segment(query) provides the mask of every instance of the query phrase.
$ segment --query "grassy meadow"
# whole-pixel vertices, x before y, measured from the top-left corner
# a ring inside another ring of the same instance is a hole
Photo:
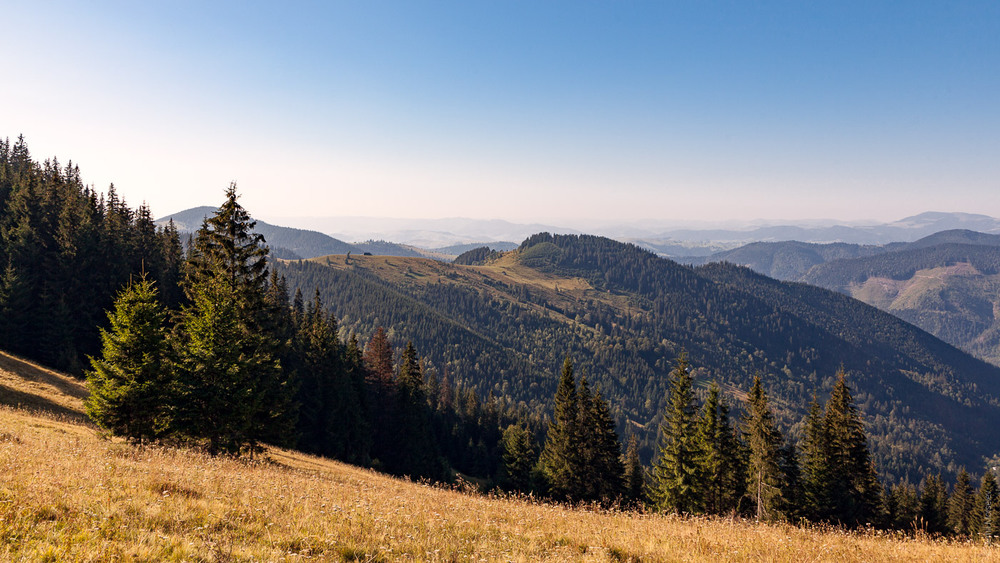
[[[156,447],[139,447],[101,437],[82,417],[81,387],[77,381],[0,353],[0,400],[12,406],[0,406],[0,561],[296,561],[305,559],[371,561],[419,560],[424,561],[968,561],[1000,560],[1000,550],[994,546],[865,533],[855,534],[731,520],[681,518],[657,515],[575,509],[529,501],[465,493],[387,477],[367,470],[285,450],[271,449],[264,460],[213,458],[198,452]]]

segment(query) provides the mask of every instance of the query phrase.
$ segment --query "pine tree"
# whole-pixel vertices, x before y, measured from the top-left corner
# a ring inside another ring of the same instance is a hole
[[[111,330],[100,330],[103,349],[101,358],[91,358],[92,371],[86,373],[90,395],[86,402],[88,416],[98,425],[114,434],[141,443],[151,441],[160,435],[167,423],[166,390],[170,377],[166,324],[167,312],[158,301],[156,288],[151,281],[143,280],[131,284],[120,293],[114,304],[114,311],[107,313]]]
[[[773,520],[780,516],[779,512],[781,487],[781,472],[779,464],[779,448],[782,442],[781,436],[776,427],[773,414],[770,409],[766,395],[761,386],[759,377],[755,377],[753,386],[748,396],[748,413],[743,427],[749,451],[748,468],[748,493],[755,508],[755,515],[758,520]]]
[[[563,499],[573,498],[578,486],[577,480],[581,470],[579,459],[580,446],[578,424],[579,416],[578,409],[579,405],[572,361],[568,357],[564,362],[554,401],[553,416],[549,423],[545,444],[539,461],[540,467],[552,496]]]
[[[703,506],[703,493],[700,487],[702,480],[700,460],[701,455],[696,438],[696,409],[694,404],[693,379],[686,353],[681,352],[670,375],[670,394],[660,431],[659,455],[653,469],[653,488],[650,493],[657,510],[684,514],[701,512]]]
[[[952,532],[961,536],[968,536],[971,532],[971,524],[975,507],[975,497],[971,482],[971,477],[963,466],[958,475],[952,494],[948,504],[948,525]]]

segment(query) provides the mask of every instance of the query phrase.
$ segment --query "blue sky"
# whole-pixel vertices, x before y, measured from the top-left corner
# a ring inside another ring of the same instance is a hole
[[[259,217],[358,215],[431,218],[457,216],[575,223],[600,220],[894,219],[928,210],[980,212],[1000,216],[1000,2],[994,2],[293,2],[40,2],[13,3],[0,10],[0,48],[7,68],[0,94],[0,136],[25,135],[36,158],[72,159],[100,190],[113,182],[130,203],[148,202],[157,216],[219,201],[229,181],[238,181],[245,205]]]

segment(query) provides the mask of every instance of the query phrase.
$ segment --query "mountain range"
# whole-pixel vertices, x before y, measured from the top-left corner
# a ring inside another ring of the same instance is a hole
[[[453,255],[447,252],[453,249],[445,249],[438,251],[380,240],[370,239],[362,242],[350,243],[316,231],[280,226],[257,220],[255,231],[263,236],[276,257],[289,260],[304,259],[331,254],[344,254],[348,253],[416,257],[420,256],[444,260],[450,259],[462,252],[457,252]],[[160,218],[155,223],[160,226],[164,226],[171,221],[181,233],[193,233],[197,231],[205,218],[216,212],[217,208],[208,205],[190,209]]]
[[[595,388],[610,399],[622,433],[637,433],[649,458],[667,395],[667,375],[682,350],[694,365],[701,386],[718,379],[733,402],[740,403],[754,375],[760,375],[786,432],[797,437],[810,399],[828,392],[838,369],[845,368],[865,416],[876,458],[885,473],[914,480],[926,470],[953,472],[960,466],[977,467],[1000,449],[1000,439],[989,425],[1000,413],[1000,368],[975,359],[906,322],[842,294],[814,286],[777,281],[736,265],[720,263],[692,269],[635,246],[602,237],[540,234],[528,238],[517,250],[496,256],[485,252],[486,261],[475,265],[448,264],[428,259],[337,255],[278,264],[290,287],[308,295],[317,290],[338,316],[343,334],[369,335],[378,326],[386,326],[394,343],[413,341],[431,369],[455,383],[497,396],[542,415],[554,391],[558,366],[570,356]]]
[[[732,249],[753,242],[794,240],[813,243],[845,242],[854,244],[881,245],[893,242],[911,242],[939,231],[961,229],[1000,234],[1000,220],[984,215],[965,213],[928,212],[890,222],[845,223],[833,220],[815,221],[728,223],[691,223],[681,228],[678,222],[648,220],[624,222],[574,221],[572,225],[557,225],[462,218],[438,219],[401,219],[370,217],[287,217],[273,220],[278,223],[319,231],[344,240],[389,240],[401,244],[431,249],[454,245],[478,243],[518,242],[535,233],[578,234],[585,232],[636,244],[668,257],[706,256],[715,252]]]

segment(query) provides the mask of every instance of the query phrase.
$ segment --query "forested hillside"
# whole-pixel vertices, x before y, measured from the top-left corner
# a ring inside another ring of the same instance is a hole
[[[716,378],[731,397],[742,399],[754,374],[760,374],[783,426],[796,434],[815,388],[829,389],[839,366],[849,371],[870,428],[878,467],[894,475],[914,479],[927,468],[954,471],[960,465],[976,467],[999,449],[987,421],[1000,413],[1000,370],[972,358],[896,318],[834,292],[771,280],[739,267],[721,264],[693,270],[633,246],[598,237],[538,235],[527,239],[517,251],[481,266],[452,266],[423,260],[340,256],[280,265],[291,286],[310,291],[317,287],[348,330],[366,334],[379,325],[393,327],[393,340],[414,340],[439,370],[449,370],[454,380],[523,403],[536,413],[543,413],[555,387],[558,366],[566,355],[577,359],[579,368],[610,401],[621,432],[638,432],[648,457],[665,402],[671,360],[686,349],[701,387]]]
[[[995,246],[995,235],[982,235],[984,244],[962,244],[948,243],[917,247],[866,258],[834,261],[814,267],[801,279],[805,282],[842,292],[891,313],[984,360],[1000,366],[1000,247]]]

